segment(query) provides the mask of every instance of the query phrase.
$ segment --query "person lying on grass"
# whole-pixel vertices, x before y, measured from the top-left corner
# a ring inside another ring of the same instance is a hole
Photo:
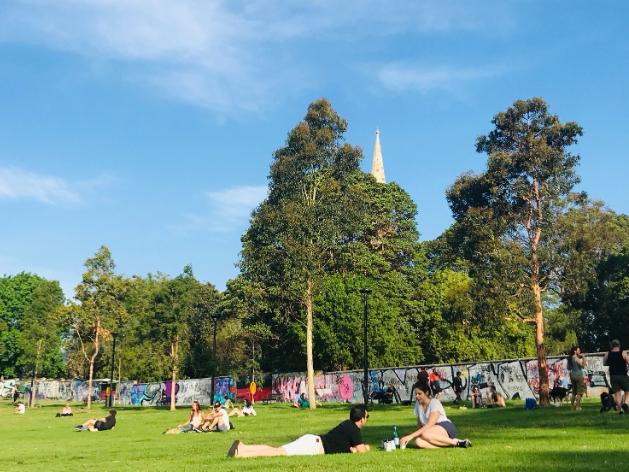
[[[192,404],[190,414],[186,423],[181,424],[173,428],[166,430],[163,434],[175,434],[192,432],[196,429],[200,428],[204,420],[204,419],[199,402],[195,400]]]
[[[369,446],[363,443],[361,430],[369,416],[364,405],[358,405],[351,408],[349,419],[342,422],[327,433],[321,436],[310,434],[303,435],[294,441],[278,447],[266,445],[246,445],[237,439],[231,446],[227,455],[231,457],[248,457],[298,455],[312,455],[342,453],[363,453],[369,451]]]
[[[430,399],[430,390],[427,386],[421,385],[415,388],[416,404],[415,408],[419,429],[401,438],[400,443],[405,446],[414,440],[417,447],[422,448],[456,447],[471,448],[471,442],[467,439],[460,440],[456,438],[457,431],[455,426],[447,417],[444,409],[440,401],[435,398]]]
[[[213,411],[209,415],[205,416],[203,425],[201,427],[201,431],[214,431],[223,432],[228,431],[231,427],[227,411],[222,406],[220,402],[215,402],[213,406]]]
[[[106,418],[92,419],[88,420],[81,425],[74,426],[76,431],[103,431],[112,429],[116,424],[116,410],[112,409],[113,410],[109,410],[109,414]]]

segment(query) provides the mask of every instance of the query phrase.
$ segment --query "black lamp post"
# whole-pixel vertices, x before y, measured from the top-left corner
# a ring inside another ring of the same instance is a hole
[[[213,334],[212,355],[213,365],[212,372],[211,395],[211,400],[214,404],[215,386],[215,380],[217,368],[216,353],[216,346],[217,326],[220,316],[219,312],[215,311],[211,316],[213,323]]]
[[[108,399],[108,407],[113,407],[114,389],[114,377],[115,359],[116,341],[117,333],[113,332],[112,335],[113,339],[112,352],[111,362],[110,389],[110,393]]]
[[[363,388],[364,404],[367,406],[369,398],[368,362],[368,296],[370,292],[371,294],[371,289],[367,288],[361,288],[360,291],[362,297],[364,309],[364,320],[363,326],[364,330],[363,334],[364,348],[364,375]]]

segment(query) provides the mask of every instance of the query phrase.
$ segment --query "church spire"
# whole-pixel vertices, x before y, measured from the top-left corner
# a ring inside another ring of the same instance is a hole
[[[386,183],[381,149],[379,134],[380,135],[379,128],[376,131],[376,138],[374,146],[371,173],[374,177],[378,183]]]

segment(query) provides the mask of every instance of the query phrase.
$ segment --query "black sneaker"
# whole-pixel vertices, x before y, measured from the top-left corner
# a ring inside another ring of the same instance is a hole
[[[227,456],[230,457],[236,457],[238,454],[238,448],[240,444],[240,442],[241,441],[237,440],[235,441],[234,441],[228,451]]]
[[[459,440],[457,444],[457,447],[464,448],[468,448],[472,447],[472,444],[470,440],[468,439],[462,439],[464,440]]]
[[[629,413],[629,405],[627,403],[623,403],[622,405],[622,409],[625,413]]]

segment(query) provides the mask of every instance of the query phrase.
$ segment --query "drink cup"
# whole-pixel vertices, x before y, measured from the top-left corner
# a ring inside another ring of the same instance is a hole
[[[400,442],[400,448],[401,450],[406,449],[406,443],[404,442]]]

